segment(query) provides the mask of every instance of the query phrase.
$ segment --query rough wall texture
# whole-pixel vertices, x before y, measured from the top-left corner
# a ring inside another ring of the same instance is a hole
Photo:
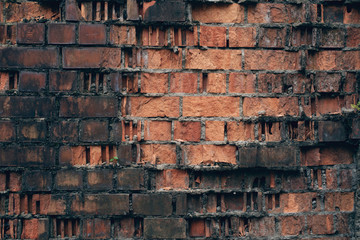
[[[302,239],[335,240],[360,239],[360,198],[357,168],[360,119],[350,104],[357,103],[360,65],[360,6],[354,1],[304,1],[298,0],[276,1],[182,1],[178,0],[145,2],[133,0],[121,1],[10,1],[0,0],[0,238],[23,239],[73,238],[90,239],[128,238],[151,239],[157,238],[276,239]]]

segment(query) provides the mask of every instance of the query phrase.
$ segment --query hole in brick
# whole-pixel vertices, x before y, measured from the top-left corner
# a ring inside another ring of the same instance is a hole
[[[69,237],[68,221],[66,218],[64,221],[64,236]]]
[[[79,231],[78,232],[79,228],[79,220],[77,220],[73,219],[72,222],[72,234],[70,235],[75,236],[77,236]]]
[[[86,92],[90,90],[90,77],[89,73],[82,73],[83,77],[83,90]]]
[[[259,179],[257,178],[256,177],[253,183],[253,188],[258,188],[259,186]]]
[[[259,193],[255,192],[253,194],[253,210],[258,210],[258,203],[257,202],[258,198],[258,194]]]
[[[280,195],[279,194],[275,194],[275,208],[279,208],[280,206]]]
[[[20,195],[20,213],[26,213],[27,207],[27,199],[26,195]]]
[[[203,92],[206,92],[207,91],[208,81],[208,74],[206,73],[201,74],[203,75],[203,87],[202,85]]]
[[[96,79],[98,75],[99,74],[91,73],[91,80],[90,91],[92,92],[96,92]]]
[[[86,158],[86,164],[90,164],[90,148],[88,147],[85,148]]]
[[[316,209],[317,207],[317,200],[318,199],[314,198],[312,200],[312,209]]]
[[[105,2],[101,2],[100,15],[100,19],[102,20],[106,20],[105,17]]]
[[[264,177],[263,176],[260,180],[260,186],[261,188],[265,188],[266,186],[266,178]]]
[[[104,75],[105,74],[101,73],[99,74],[99,78],[98,91],[101,92],[104,90]]]
[[[56,236],[61,236],[61,220],[58,220],[57,218],[56,223]]]
[[[9,24],[6,28],[6,37],[7,39],[11,39],[12,37],[12,26],[10,25]]]
[[[8,172],[6,172],[5,186],[5,190],[8,190],[9,189],[10,177],[10,173]]]
[[[114,146],[110,145],[109,148],[109,158],[111,158],[115,157],[115,151]]]
[[[246,211],[250,211],[251,209],[251,193],[246,193]]]
[[[186,30],[185,29],[181,29],[181,35],[182,45],[186,46],[184,45],[188,44],[186,42]]]
[[[217,194],[217,210],[216,208],[217,212],[220,210],[221,210],[221,194]]]
[[[28,203],[28,213],[32,213],[33,212],[32,209],[32,195],[28,195],[27,197]]]
[[[142,219],[140,218],[135,218],[134,221],[134,227],[135,229],[134,234],[137,238],[138,237],[142,236],[143,228]]]
[[[319,3],[317,6],[317,21],[320,22],[321,22],[322,16],[322,10],[321,9],[322,7]]]
[[[179,38],[180,36],[178,35],[181,35],[181,31],[177,28],[175,28],[173,29],[174,33],[174,45],[176,46],[180,45]]]
[[[17,88],[17,73],[14,72],[10,72],[9,75],[9,90],[11,90]]]
[[[264,135],[265,135],[265,122],[262,122],[261,125],[261,134]]]
[[[283,92],[285,93],[292,94],[293,92],[293,86],[291,85],[284,84],[283,87]]]
[[[273,207],[272,195],[267,195],[267,209],[271,210]]]
[[[92,19],[90,20],[95,20],[96,19],[97,3],[96,2],[92,2]]]
[[[268,124],[268,131],[271,136],[272,134],[272,128],[273,124],[271,122],[269,123]]]
[[[247,218],[245,218],[244,221],[244,226],[245,232],[249,232],[249,223]]]
[[[36,201],[36,214],[39,214],[40,212],[40,201]]]
[[[290,139],[297,139],[298,137],[298,122],[290,122],[289,125],[289,135]]]
[[[101,146],[101,154],[102,162],[106,162],[107,158],[106,153],[106,146]]]
[[[348,5],[349,6],[346,6],[347,13],[350,13],[352,10],[352,6]]]

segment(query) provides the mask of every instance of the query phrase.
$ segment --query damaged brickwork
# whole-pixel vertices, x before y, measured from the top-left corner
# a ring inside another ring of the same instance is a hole
[[[0,239],[53,239],[63,238],[86,239],[273,239],[354,240],[360,238],[360,201],[358,165],[359,158],[360,116],[350,105],[358,102],[360,75],[360,1],[292,0],[281,1],[237,0],[164,0],[54,1],[0,0]]]

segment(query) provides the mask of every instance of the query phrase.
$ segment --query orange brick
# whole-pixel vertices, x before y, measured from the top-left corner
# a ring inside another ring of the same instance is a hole
[[[360,55],[359,51],[321,51],[309,53],[307,60],[307,69],[312,70],[356,70],[360,68]]]
[[[135,45],[136,43],[136,30],[134,26],[123,26],[111,25],[110,28],[110,42],[111,44],[122,45],[126,44],[131,45]]]
[[[328,114],[339,114],[341,111],[340,102],[339,97],[321,97],[316,99],[316,113],[317,115]]]
[[[315,193],[290,193],[288,194],[281,194],[280,197],[280,207],[283,211],[285,213],[292,213],[307,212],[314,211],[314,209],[312,209],[312,201],[317,198],[317,194]],[[318,201],[317,208],[320,208],[320,204]]]
[[[300,70],[301,68],[300,64],[300,60],[301,52],[290,52],[279,50],[245,50],[245,69],[248,70]]]
[[[158,164],[176,164],[176,147],[175,145],[165,144],[142,144],[141,147],[141,155],[139,164],[140,163],[144,163],[142,164],[148,163],[157,165]]]
[[[183,97],[183,116],[204,117],[210,117],[214,116],[223,117],[235,117],[239,116],[239,97],[206,97],[202,96],[200,97]]]
[[[174,140],[181,141],[200,141],[201,133],[201,122],[181,121],[183,122],[178,121],[174,121]]]
[[[226,45],[226,28],[224,27],[210,26],[200,26],[200,44],[201,46],[218,47],[225,47]]]
[[[296,116],[299,114],[298,99],[294,97],[287,97],[283,98],[244,98],[243,105],[243,110],[244,116],[257,116],[261,115],[270,116],[286,116],[284,115]]]
[[[346,24],[356,24],[360,23],[360,11],[357,7],[349,5],[344,10],[344,18],[343,22]]]
[[[192,17],[194,21],[198,21],[204,23],[239,23],[243,22],[244,18],[244,6],[237,4],[222,4],[219,3],[215,4],[208,4],[192,5]]]
[[[255,84],[256,76],[255,74],[247,73],[230,73],[229,78],[229,92],[232,93],[255,93]]]
[[[175,53],[171,50],[164,49],[162,50],[148,49],[143,52],[143,65],[145,68],[154,69],[181,69],[182,67],[182,51]]]
[[[144,124],[144,140],[166,141],[170,141],[171,139],[171,122],[167,121],[145,121]]]
[[[233,121],[231,122],[227,122],[227,135],[228,141],[253,141],[255,140],[254,131],[254,124],[252,123],[250,123]]]
[[[338,147],[333,146],[335,147],[314,148],[304,149],[301,153],[301,164],[307,166],[313,166],[330,165],[345,164],[349,164],[353,163],[354,159],[353,158],[354,151],[351,147],[347,146],[336,146]]]
[[[325,211],[353,211],[354,209],[354,201],[355,197],[354,196],[354,192],[336,192],[332,193],[326,193],[325,198]]]
[[[297,236],[303,233],[305,229],[305,220],[303,216],[285,216],[280,218],[281,226],[281,234],[284,236],[288,236],[290,235]]]
[[[171,73],[170,78],[170,92],[179,93],[197,93],[197,85],[198,74],[196,73]]]
[[[300,22],[304,21],[305,12],[302,9],[302,5],[283,4],[263,3],[257,3],[259,4],[250,5],[248,9],[248,22],[251,23],[289,23]],[[314,9],[310,9],[309,13],[313,15],[315,14]]]
[[[223,121],[206,121],[205,124],[205,140],[208,141],[224,141],[224,129],[225,125]]]
[[[179,117],[179,97],[132,97],[127,101],[130,101],[130,111],[128,115],[142,117]],[[123,114],[127,112],[126,109],[126,102],[124,102],[125,106],[124,105],[122,110]]]
[[[255,47],[256,43],[256,28],[254,27],[230,27],[229,30],[229,47]]]
[[[241,50],[234,50],[212,49],[203,50],[197,49],[189,49],[186,53],[186,61],[185,68],[190,69],[242,69],[242,54]]]
[[[5,5],[6,11],[5,15],[6,21],[7,22],[20,22],[24,19],[30,20],[33,19],[38,20],[42,19],[55,20],[60,18],[59,9],[60,8],[53,8],[47,5],[43,5],[38,3],[39,2],[32,2],[28,1],[30,2],[12,3],[8,3]]]
[[[309,216],[307,217],[308,223],[308,231],[313,234],[333,234],[334,232],[334,216],[332,215],[312,215],[314,216]]]
[[[228,145],[184,145],[183,148],[184,154],[186,157],[185,162],[190,165],[212,165],[216,163],[221,163],[236,164],[236,146]]]
[[[141,78],[141,92],[144,93],[167,93],[168,91],[168,74],[166,73],[142,73]]]
[[[202,74],[201,82],[200,85],[202,89],[203,92],[214,93],[225,93],[226,91],[226,74],[220,73],[208,73],[206,74]]]
[[[169,170],[164,170],[161,172],[157,173],[156,178],[156,189],[159,190],[163,190],[188,189],[189,187],[189,177],[188,173],[184,170],[172,169],[167,169]]]

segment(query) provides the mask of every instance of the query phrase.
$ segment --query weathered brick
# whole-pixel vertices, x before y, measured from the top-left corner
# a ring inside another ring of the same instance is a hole
[[[150,216],[167,216],[171,215],[172,211],[172,199],[170,194],[133,194],[132,199],[133,204],[132,205],[134,214]]]
[[[67,69],[68,68],[121,68],[121,49],[116,48],[93,47],[95,48],[63,48],[63,67]]]
[[[320,198],[318,198],[316,193],[307,192],[305,193],[297,193],[281,194],[280,197],[280,209],[285,213],[296,213],[307,212],[316,211],[320,209],[320,207],[318,204],[314,210],[313,201],[316,201]]]
[[[76,81],[77,77],[77,73],[74,71],[51,71],[49,74],[49,90],[52,91],[75,91],[77,87],[77,83]]]
[[[88,194],[82,197],[76,194],[75,198],[71,201],[71,212],[79,214],[92,215],[123,215],[129,212],[129,194]]]
[[[14,123],[13,123],[9,121],[0,121],[0,142],[8,142],[12,141],[16,138],[15,131],[15,127]]]
[[[23,186],[24,186],[23,190],[32,191],[50,191],[51,189],[52,183],[52,179],[51,172],[45,171],[33,170],[35,171],[26,171],[23,176]]]
[[[357,24],[355,23],[360,23],[360,11],[356,6],[352,6],[351,5],[347,6],[344,12],[344,18],[343,23],[348,24],[353,24],[351,23]]]
[[[255,74],[247,73],[230,73],[229,78],[229,92],[232,93],[255,93],[255,84],[256,76]]]
[[[75,24],[60,24],[54,23],[48,25],[48,43],[51,44],[75,44],[76,37],[75,36]]]
[[[256,43],[256,28],[254,27],[229,27],[229,47],[255,47]]]
[[[198,84],[197,79],[198,81],[198,74],[196,73],[171,73],[170,76],[170,92],[179,93],[197,93]]]
[[[242,69],[242,54],[241,50],[234,50],[212,49],[203,50],[197,49],[190,49],[186,51],[186,61],[185,68],[190,69]]]
[[[39,92],[45,90],[46,84],[46,73],[40,72],[33,72],[22,71],[19,75],[19,89],[20,91],[29,92]]]
[[[17,26],[17,43],[20,44],[40,44],[44,43],[45,37],[45,25],[41,23],[18,23]]]
[[[205,235],[205,220],[203,219],[192,219],[189,223],[190,230],[189,231],[189,236],[192,237],[204,237]]]
[[[83,174],[81,171],[69,170],[61,170],[56,173],[55,180],[55,188],[59,190],[78,190],[82,189],[83,185]]]
[[[118,100],[114,97],[65,97],[60,99],[60,114],[59,112],[60,117],[113,117],[117,116]]]
[[[192,5],[192,17],[194,21],[198,21],[204,23],[240,23],[244,21],[244,6],[237,4],[222,4],[219,3],[215,4],[209,4]]]
[[[111,190],[113,187],[113,171],[110,169],[103,169],[99,170],[89,171],[87,173],[87,185],[89,189],[96,190]]]
[[[322,97],[317,98],[315,104],[316,102],[316,113],[317,115],[330,114],[339,114],[341,111],[340,101],[339,97],[324,96],[320,96]]]
[[[201,133],[201,122],[185,121],[178,121],[174,122],[174,140],[181,141],[200,141]]]
[[[236,164],[236,147],[232,145],[184,145],[182,150],[186,157],[185,162],[190,165],[212,165],[216,163],[231,164]]]
[[[300,52],[290,52],[279,50],[245,50],[245,69],[248,70],[301,70],[300,61]]]
[[[19,68],[23,67],[30,68],[47,68],[56,67],[59,65],[58,56],[58,50],[55,48],[40,48],[10,47],[2,47],[0,50],[0,67],[14,67]]]
[[[297,236],[303,233],[305,229],[305,220],[303,216],[284,216],[286,217],[281,217],[280,221],[281,223],[281,234],[284,236],[288,236],[290,235]]]
[[[151,49],[147,49],[149,50],[144,50],[143,55],[143,64],[142,64],[145,68],[152,69],[181,69],[182,67],[182,51],[174,52],[172,50],[164,49],[159,50]]]
[[[353,163],[353,159],[354,149],[350,146],[332,146],[334,147],[312,148],[306,148],[302,149],[301,154],[301,164],[307,166],[313,166],[330,165],[345,164],[349,164]]]
[[[256,116],[260,115],[271,116],[284,116],[288,115],[292,116],[296,116],[299,114],[298,99],[294,97],[288,97],[282,98],[244,98],[243,103],[243,112],[244,116]]]
[[[200,80],[200,91],[204,92],[213,93],[225,93],[226,91],[226,74],[220,73],[205,73],[207,74],[202,74],[202,78]]]
[[[79,27],[79,43],[82,44],[86,45],[101,44],[105,44],[106,42],[106,26],[103,24],[80,24]]]
[[[136,168],[126,168],[119,170],[117,173],[117,188],[121,190],[141,190],[145,189],[145,183],[144,181],[145,173],[144,169]]]
[[[325,196],[325,211],[349,211],[347,212],[353,211],[354,207],[354,193],[352,192],[336,192],[332,193],[326,193]]]
[[[22,239],[45,239],[49,238],[48,230],[49,226],[49,219],[45,218],[42,218],[38,219],[28,219],[23,221],[22,231],[21,236]]]
[[[82,235],[84,239],[106,239],[111,238],[111,221],[108,219],[100,219],[96,218],[94,219],[84,219],[83,222],[83,230]]]
[[[270,3],[257,3],[259,4],[250,5],[248,9],[248,22],[251,23],[290,23],[301,22],[305,21],[304,17],[305,13],[301,5],[284,4]],[[309,14],[316,14],[316,12],[309,11]]]
[[[319,45],[320,47],[329,48],[341,48],[345,46],[345,33],[344,29],[338,28],[321,28],[317,30],[320,37],[319,41]]]
[[[5,17],[7,22],[20,22],[24,19],[29,20],[33,19],[38,20],[43,19],[52,20],[56,20],[60,18],[59,9],[60,8],[53,8],[48,5],[42,5],[37,2],[33,2],[27,1],[26,2],[12,3],[6,3],[5,8],[6,6],[7,11],[5,13]]]
[[[328,23],[343,23],[344,15],[344,7],[342,6],[332,5],[322,5],[323,18],[323,22]]]
[[[342,122],[328,121],[320,121],[318,124],[318,129],[319,141],[322,142],[336,142],[345,141],[347,137],[346,130],[344,125]]]
[[[164,73],[142,73],[141,78],[141,92],[144,93],[167,93],[168,91],[168,74]]]
[[[128,44],[129,45],[135,45],[136,43],[136,30],[134,26],[123,26],[111,25],[110,28],[110,42],[111,44],[120,45]]]
[[[176,164],[176,146],[172,144],[142,144],[141,147],[141,155],[139,164],[140,163],[146,164],[144,163],[146,163],[158,165],[156,164]]]
[[[320,51],[318,52],[309,52],[307,60],[307,69],[312,70],[355,70],[360,68],[360,52],[358,51]]]
[[[209,96],[189,97],[183,97],[183,116],[201,117],[215,117],[213,116],[222,117],[235,117],[239,116],[239,108],[240,102],[238,97]]]
[[[308,216],[307,218],[308,222],[308,231],[313,234],[333,234],[334,232],[334,222],[333,215],[316,215],[312,216]]]
[[[179,97],[132,97],[127,100],[127,102],[123,101],[123,105],[122,110],[123,115],[128,115],[140,117],[179,117]],[[126,104],[131,105],[126,107]]]
[[[260,28],[259,37],[259,47],[276,48],[283,48],[285,45],[286,29],[284,28]]]
[[[156,189],[159,190],[175,190],[180,189],[180,190],[189,188],[189,176],[187,172],[188,171],[183,170],[171,169],[167,169],[169,170],[164,170],[156,174]]]
[[[283,91],[283,78],[284,78],[283,74],[262,73],[261,73],[258,76],[258,89],[259,93],[282,93]]]
[[[205,124],[205,140],[208,141],[224,141],[224,133],[225,123],[221,121],[206,121]]]
[[[181,218],[145,218],[144,221],[144,235],[145,239],[166,238],[173,238],[182,239],[186,238],[186,224],[187,226],[185,219]]]
[[[253,141],[255,140],[254,129],[254,124],[252,123],[240,122],[234,121],[230,121],[232,122],[227,122],[227,135],[228,141]]]
[[[360,139],[360,119],[358,118],[356,118],[352,120],[352,126],[351,124],[352,128],[351,126],[352,131],[350,135],[350,138],[355,139]]]
[[[78,140],[78,122],[76,121],[62,121],[58,122],[53,122],[51,126],[50,134],[52,141],[72,142],[77,142]]]
[[[315,90],[318,92],[338,92],[340,87],[341,81],[341,75],[336,73],[331,73],[321,72],[317,72],[315,78]]]
[[[226,28],[224,27],[210,26],[200,26],[200,44],[201,46],[218,47],[226,47]]]
[[[46,140],[47,129],[46,122],[42,121],[34,121],[28,122],[22,121],[24,122],[20,122],[19,128],[19,132],[18,136],[21,140],[25,142],[28,141],[42,141]]]
[[[45,166],[49,167],[54,165],[55,159],[53,148],[41,146],[9,146],[0,148],[0,166],[16,166],[20,165],[23,167],[27,167],[31,166],[34,167]]]
[[[144,140],[149,140],[166,141],[170,141],[171,139],[171,125],[172,125],[170,121],[145,121],[144,124]]]
[[[105,121],[85,120],[80,123],[80,139],[81,141],[90,142],[95,142],[107,141],[109,138],[109,134],[108,123],[109,122]]]

